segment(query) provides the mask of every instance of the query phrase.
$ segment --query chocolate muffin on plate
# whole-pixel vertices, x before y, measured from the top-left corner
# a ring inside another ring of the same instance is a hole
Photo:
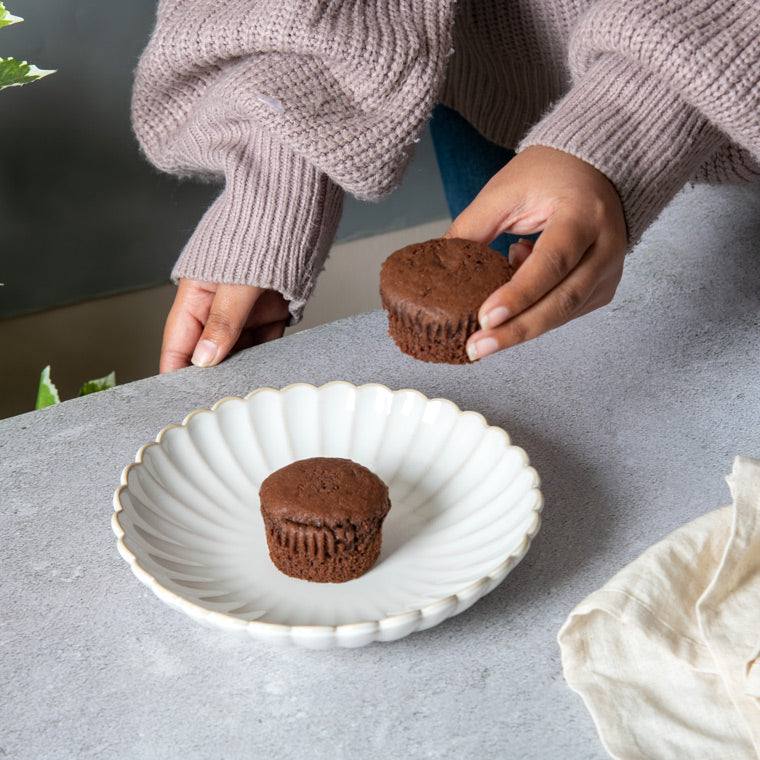
[[[488,296],[511,278],[513,271],[507,258],[484,244],[460,239],[434,239],[407,246],[393,253],[381,266],[380,291],[383,306],[388,313],[390,335],[402,351],[416,358],[430,362],[467,364],[466,341],[478,328],[477,311]]]
[[[374,565],[380,554],[382,538],[382,524],[391,506],[387,487],[380,478],[366,468],[348,459],[319,457],[296,461],[274,472],[265,479],[260,489],[260,502],[271,560],[279,570],[292,577],[318,582],[340,583],[359,577]]]

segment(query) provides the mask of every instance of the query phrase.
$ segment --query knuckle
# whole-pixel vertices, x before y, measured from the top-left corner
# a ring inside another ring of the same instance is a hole
[[[611,217],[609,223],[605,224],[603,234],[600,235],[600,239],[603,240],[607,255],[611,258],[620,259],[624,258],[625,253],[628,248],[628,236],[626,224],[624,218]]]
[[[516,320],[509,324],[509,331],[507,345],[516,345],[525,342],[529,336],[528,326],[521,320]]]
[[[550,248],[543,253],[544,264],[550,275],[556,280],[560,280],[566,276],[570,269],[570,264],[568,255],[559,249],[554,248]]]
[[[235,338],[240,332],[243,326],[238,324],[223,313],[219,312],[211,312],[207,320],[204,331],[207,335],[215,338],[226,339]]]
[[[587,212],[590,217],[596,220],[600,220],[609,215],[611,208],[611,204],[609,200],[598,196],[591,198],[588,200],[589,206]]]
[[[605,306],[609,305],[612,301],[614,296],[614,291],[609,291],[611,292],[606,292],[602,294],[600,301],[600,306]]]
[[[444,237],[450,239],[456,239],[462,237],[462,223],[456,218],[451,224]]]
[[[178,361],[185,358],[181,351],[171,348],[165,348],[161,351],[160,358],[165,359],[169,361]]]
[[[616,191],[611,183],[608,183],[589,194],[587,199],[589,210],[597,218],[602,218],[610,215],[621,205]]]
[[[558,310],[562,318],[568,319],[575,315],[576,313],[583,304],[583,296],[577,288],[568,286],[558,290],[557,294],[558,304]]]
[[[189,364],[189,357],[184,354],[180,351],[175,349],[163,349],[161,352],[159,362],[159,369],[162,373],[184,367]]]
[[[605,288],[605,291],[611,301],[613,299],[617,292],[621,279],[618,275],[610,281]]]
[[[619,249],[625,249],[628,244],[628,227],[625,213],[622,207],[610,209],[608,215],[609,222],[606,227],[612,231],[612,235],[613,245]]]

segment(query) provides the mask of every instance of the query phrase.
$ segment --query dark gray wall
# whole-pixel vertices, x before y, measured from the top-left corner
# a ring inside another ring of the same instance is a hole
[[[0,92],[0,283],[0,318],[166,281],[173,260],[217,189],[157,174],[140,157],[129,127],[129,102],[132,71],[151,28],[155,6],[154,0],[131,0],[125,4],[98,0],[8,0],[9,10],[25,18],[25,23],[0,30],[0,55],[11,55],[32,61],[42,68],[58,68],[58,73],[36,84]],[[431,146],[426,136],[400,190],[380,204],[347,203],[339,237],[347,240],[447,216]]]

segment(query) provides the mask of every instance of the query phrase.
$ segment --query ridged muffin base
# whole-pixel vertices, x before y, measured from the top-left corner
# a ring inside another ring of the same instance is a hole
[[[381,551],[382,535],[380,526],[365,536],[358,536],[347,545],[340,541],[332,541],[332,551],[323,551],[320,536],[331,529],[306,526],[283,525],[282,521],[272,520],[264,517],[268,550],[273,564],[282,572],[291,577],[319,583],[342,583],[359,577],[368,571],[376,562]]]
[[[467,339],[478,329],[477,317],[475,313],[457,324],[426,324],[384,304],[388,314],[388,333],[402,352],[421,360],[434,363],[465,364],[469,363],[466,348]]]

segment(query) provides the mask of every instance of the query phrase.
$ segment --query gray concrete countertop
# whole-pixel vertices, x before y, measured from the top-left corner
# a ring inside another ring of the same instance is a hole
[[[624,282],[612,306],[533,342],[469,367],[428,366],[401,355],[386,336],[383,314],[372,312],[241,353],[215,370],[191,370],[147,380],[0,423],[0,758],[331,758],[604,758],[583,703],[563,683],[555,634],[573,606],[667,532],[728,500],[724,478],[736,453],[760,455],[760,194],[757,189],[688,190],[666,213],[628,261]],[[275,650],[204,628],[165,606],[135,579],[117,554],[110,528],[111,496],[122,468],[161,427],[223,396],[302,380],[318,384],[334,379],[417,388],[427,395],[446,397],[504,427],[528,452],[542,478],[546,502],[544,524],[529,554],[501,586],[461,616],[399,642],[351,651]]]

